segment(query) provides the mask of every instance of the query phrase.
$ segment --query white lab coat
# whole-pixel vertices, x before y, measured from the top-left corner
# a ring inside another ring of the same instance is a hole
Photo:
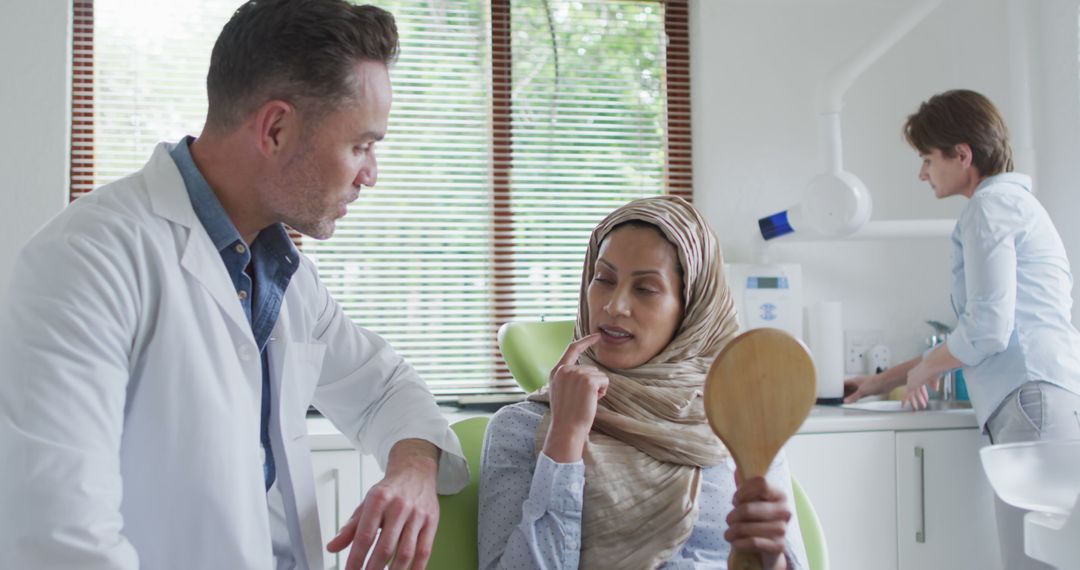
[[[194,212],[181,176],[163,143],[142,170],[74,202],[33,237],[17,259],[8,299],[0,309],[0,555],[4,569],[270,569],[273,563],[259,440],[261,384],[260,357],[249,325],[218,252]],[[420,437],[441,447],[439,492],[457,492],[468,480],[459,444],[418,375],[380,337],[351,323],[320,282],[314,265],[304,256],[288,288],[269,344],[273,403],[271,426],[279,486],[295,525],[292,541],[304,547],[296,556],[313,570],[321,569],[325,538],[320,535],[305,413],[312,402],[363,452],[374,454],[383,466],[394,442]]]

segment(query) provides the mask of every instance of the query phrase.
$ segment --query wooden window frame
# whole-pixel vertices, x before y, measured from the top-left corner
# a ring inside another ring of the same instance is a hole
[[[494,309],[490,348],[496,371],[493,386],[512,379],[496,343],[496,331],[514,315],[513,282],[514,251],[512,246],[513,214],[511,207],[512,139],[512,53],[511,20],[512,0],[490,0],[492,55],[491,83],[492,87],[492,173],[493,283]],[[664,6],[664,26],[667,39],[666,68],[667,134],[667,160],[665,166],[665,191],[692,201],[692,158],[689,24],[688,0],[654,0]],[[94,105],[94,0],[73,0],[73,42],[70,201],[92,190],[95,142],[93,135]],[[295,242],[300,245],[300,235],[291,232]]]

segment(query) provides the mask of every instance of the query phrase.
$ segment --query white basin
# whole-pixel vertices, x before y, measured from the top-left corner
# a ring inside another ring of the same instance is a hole
[[[903,402],[899,400],[878,400],[876,401],[862,401],[851,404],[845,404],[841,407],[848,409],[879,412],[910,412],[915,411],[909,406],[902,406]],[[954,411],[971,410],[971,405],[969,401],[953,401],[931,400],[927,408],[922,409],[929,411]]]
[[[1080,439],[1060,441],[1040,441],[993,445],[982,448],[980,453],[985,473],[998,496],[1005,502],[1022,509],[1064,515],[1068,515],[1077,503],[1077,498],[1080,493]]]

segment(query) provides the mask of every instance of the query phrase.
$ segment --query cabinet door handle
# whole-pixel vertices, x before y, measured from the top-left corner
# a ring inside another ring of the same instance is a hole
[[[926,539],[925,526],[926,505],[925,496],[925,456],[923,447],[916,446],[914,449],[915,456],[918,460],[919,466],[919,484],[920,506],[919,525],[914,536],[917,543],[925,543]]]
[[[334,527],[332,531],[335,535],[339,532],[341,527],[340,518],[340,472],[338,468],[333,468],[330,472],[333,483],[333,499],[334,521]],[[334,553],[334,570],[341,569],[340,553]]]

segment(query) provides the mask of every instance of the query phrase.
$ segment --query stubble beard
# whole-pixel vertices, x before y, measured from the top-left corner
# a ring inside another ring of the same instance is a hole
[[[309,148],[301,155],[296,157],[284,168],[288,174],[280,182],[277,194],[282,197],[281,217],[283,222],[300,233],[317,240],[325,240],[332,237],[336,229],[336,205],[332,213],[323,207],[325,195],[322,182],[321,169],[312,161],[313,150]]]

